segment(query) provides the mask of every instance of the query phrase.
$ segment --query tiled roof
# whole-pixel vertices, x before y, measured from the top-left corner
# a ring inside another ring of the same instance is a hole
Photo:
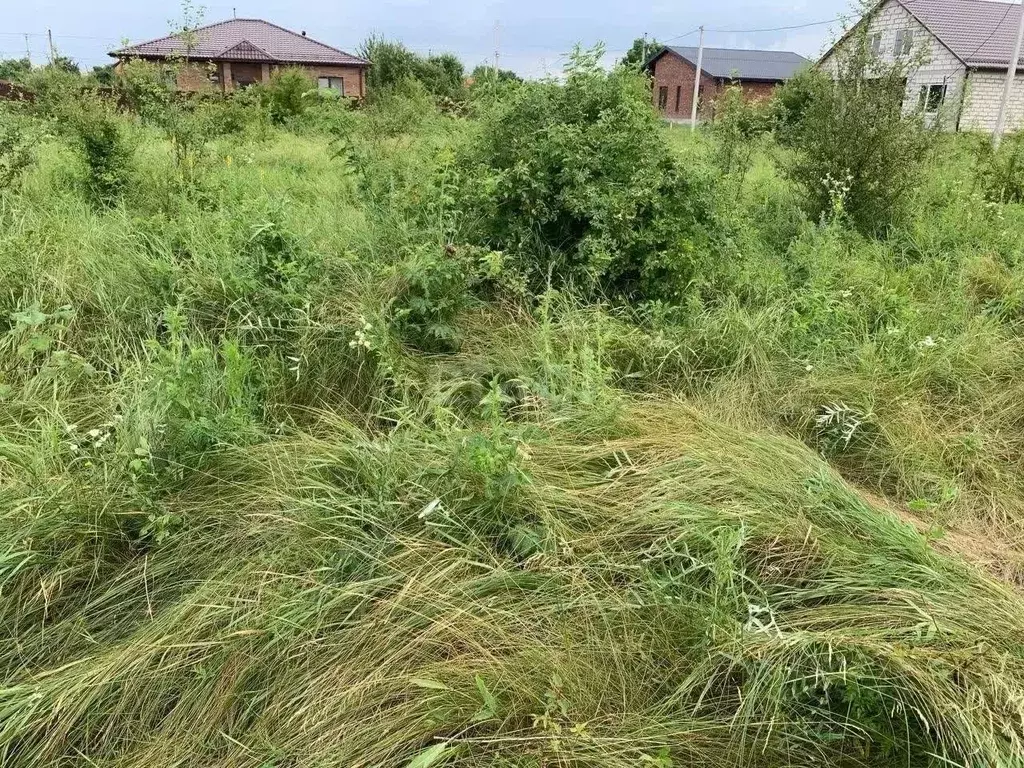
[[[789,79],[800,69],[811,62],[796,53],[779,51],[761,50],[726,49],[705,47],[703,52],[702,71],[715,78],[728,79],[734,77],[741,80],[783,81]],[[662,52],[671,51],[696,65],[698,57],[698,49],[694,47],[666,47]]]
[[[260,19],[233,19],[196,29],[194,44],[187,53],[191,58],[243,61],[250,61],[347,66],[369,66],[368,61]],[[110,55],[120,57],[164,58],[174,55],[186,55],[186,44],[181,38],[173,35],[113,51]]]
[[[970,66],[985,67],[1008,67],[1011,58],[1021,18],[1021,7],[1019,3],[1014,4],[992,0],[895,0],[923,24],[958,57]]]

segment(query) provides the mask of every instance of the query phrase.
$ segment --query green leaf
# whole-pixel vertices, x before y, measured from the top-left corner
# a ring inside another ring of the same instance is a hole
[[[412,759],[405,768],[427,768],[438,764],[450,754],[447,741],[433,746],[425,750]]]
[[[472,722],[480,722],[488,720],[494,717],[497,712],[497,701],[495,696],[490,692],[481,676],[477,675],[475,680],[478,691],[481,695],[482,705],[478,711],[472,716]]]
[[[417,678],[414,677],[409,680],[414,686],[425,689],[449,691],[452,689],[442,683],[431,679]]]

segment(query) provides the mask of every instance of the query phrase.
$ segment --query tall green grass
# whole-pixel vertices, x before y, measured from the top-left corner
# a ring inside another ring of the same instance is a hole
[[[787,150],[763,140],[726,173],[716,167],[719,137],[667,131],[673,152],[715,184],[716,250],[677,304],[584,303],[567,289],[528,296],[522,276],[483,245],[457,239],[477,227],[447,192],[460,152],[479,124],[428,112],[400,125],[379,110],[347,117],[342,140],[296,124],[211,141],[188,180],[176,172],[174,153],[151,127],[126,117],[119,129],[134,141],[132,180],[107,207],[90,203],[87,166],[68,140],[39,122],[35,163],[16,188],[0,194],[0,646],[0,764],[15,766],[370,766],[1017,765],[1024,750],[1024,602],[1017,587],[1022,514],[1019,318],[1023,207],[985,202],[966,142],[951,142],[928,170],[909,221],[884,241],[863,239],[841,221],[807,221],[795,185],[782,174]]]

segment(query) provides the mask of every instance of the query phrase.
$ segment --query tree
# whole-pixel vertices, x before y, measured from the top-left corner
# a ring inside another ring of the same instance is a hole
[[[776,97],[783,119],[790,122],[782,136],[797,150],[789,162],[789,173],[803,185],[810,215],[845,218],[864,235],[883,236],[905,215],[923,170],[924,161],[934,139],[934,132],[925,129],[920,112],[904,111],[908,75],[923,59],[886,62],[873,55],[864,29],[848,39],[848,44],[837,53],[832,72],[809,71],[785,86]]]
[[[664,46],[656,40],[645,40],[645,38],[636,38],[630,48],[620,62],[623,66],[641,68],[649,57],[660,50]]]
[[[101,86],[110,87],[114,85],[116,78],[115,64],[109,64],[101,66],[94,66],[90,75],[96,83]]]
[[[367,70],[366,83],[368,94],[371,99],[385,91],[394,89],[406,79],[416,79],[418,61],[418,57],[400,42],[387,40],[375,35],[370,37],[361,45],[359,52],[362,57],[372,62],[372,66]]]
[[[465,97],[465,72],[463,64],[456,55],[449,53],[444,53],[431,56],[420,62],[418,69],[417,76],[435,97],[459,100]]]
[[[27,58],[9,59],[0,60],[0,80],[22,83],[30,72],[32,68],[31,61]]]
[[[360,55],[373,63],[367,74],[367,90],[371,100],[387,92],[397,90],[406,80],[417,80],[432,95],[437,99],[461,100],[465,95],[465,72],[463,64],[453,53],[442,53],[425,58],[418,55],[399,42],[386,40],[378,36],[371,36],[360,46]]]
[[[77,75],[81,74],[78,63],[69,57],[59,54],[55,54],[52,60],[48,66],[68,73]]]
[[[492,66],[480,64],[471,73],[470,78],[476,83],[488,82],[494,80],[500,83],[520,83],[524,80],[513,71],[502,69],[497,70]]]

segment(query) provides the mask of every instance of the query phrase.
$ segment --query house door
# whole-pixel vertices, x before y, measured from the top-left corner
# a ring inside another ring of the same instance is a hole
[[[667,86],[660,86],[658,93],[658,109],[663,112],[666,111],[668,102],[668,94],[669,90]]]
[[[233,63],[231,68],[232,74],[232,78],[235,88],[244,88],[262,81],[262,64],[240,63]]]

